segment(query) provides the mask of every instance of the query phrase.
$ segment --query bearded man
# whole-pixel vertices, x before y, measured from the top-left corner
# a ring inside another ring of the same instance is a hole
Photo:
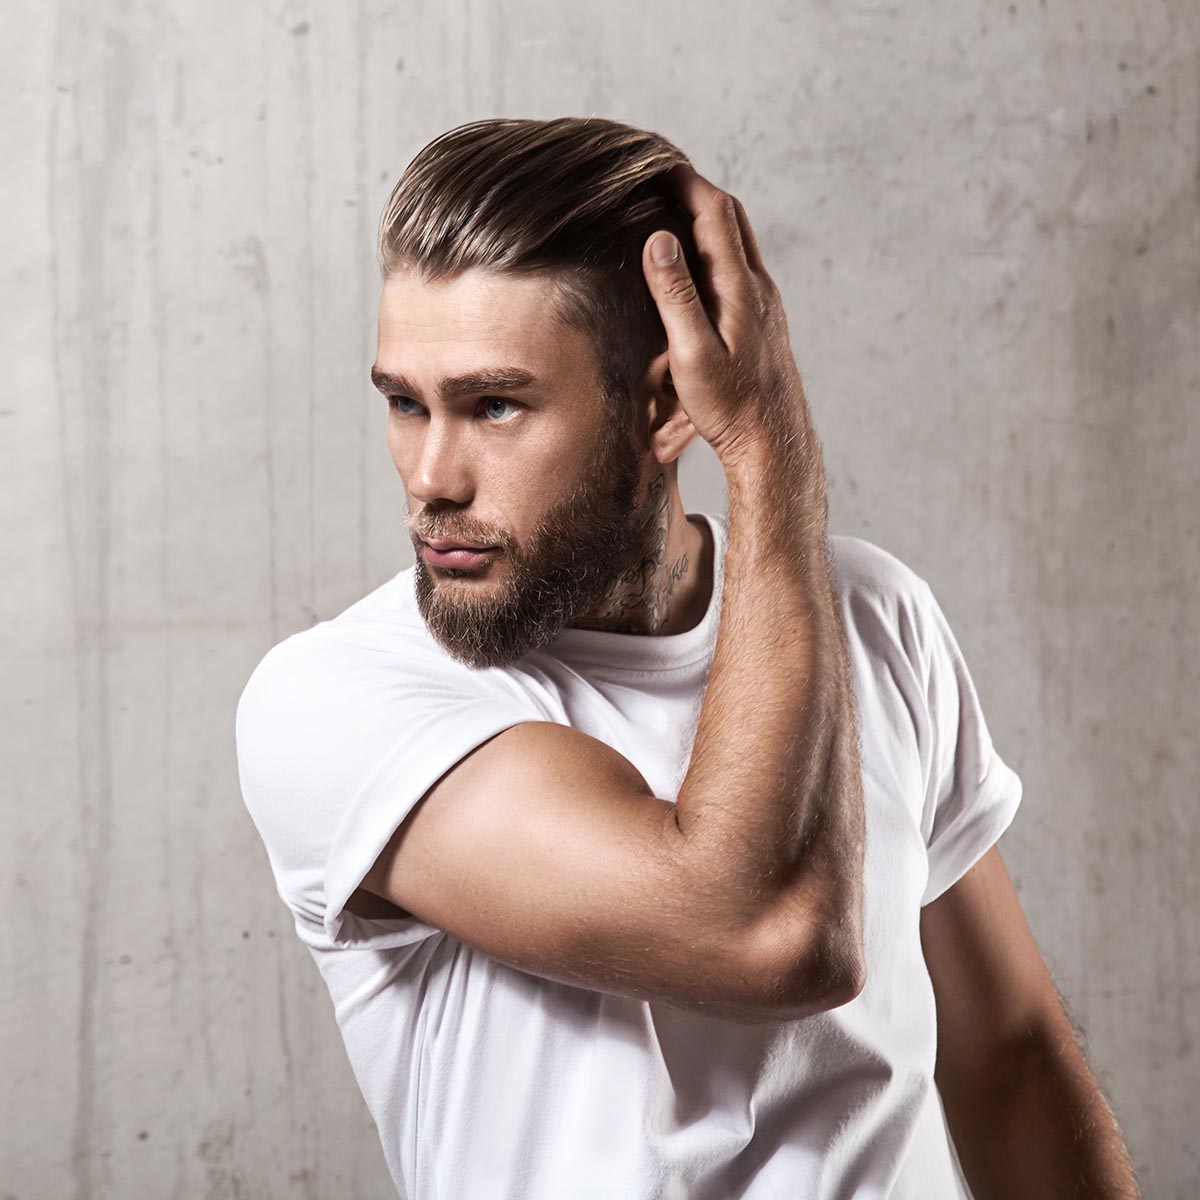
[[[474,121],[430,142],[399,179],[380,222],[382,289],[373,380],[387,400],[387,442],[404,489],[415,562],[342,612],[271,647],[248,680],[237,710],[240,785],[298,935],[316,960],[398,1191],[414,1200],[645,1200],[967,1196],[957,1157],[979,1196],[1068,1196],[1076,1180],[1124,1179],[1106,1105],[1090,1078],[995,845],[1019,807],[1022,782],[995,751],[961,651],[928,584],[888,552],[860,538],[828,534],[825,471],[779,298],[742,204],[704,179],[666,138],[612,120]],[[726,474],[728,512],[685,512],[677,485],[678,456],[696,435],[712,446]]]

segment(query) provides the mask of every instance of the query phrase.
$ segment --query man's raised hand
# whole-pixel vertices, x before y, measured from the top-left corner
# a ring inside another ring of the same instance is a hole
[[[727,467],[763,447],[779,452],[802,452],[796,464],[802,470],[811,460],[813,436],[803,388],[789,342],[787,324],[778,288],[764,267],[759,248],[741,201],[714,186],[688,165],[678,165],[669,176],[680,203],[693,216],[693,233],[705,278],[694,281],[674,236],[662,229],[651,235],[643,248],[643,271],[667,333],[670,375],[682,406],[695,428]]]

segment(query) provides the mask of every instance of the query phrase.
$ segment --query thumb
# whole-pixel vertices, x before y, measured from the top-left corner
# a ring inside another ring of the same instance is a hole
[[[703,358],[716,348],[718,336],[703,307],[697,287],[684,258],[678,239],[668,232],[660,230],[651,235],[643,250],[643,267],[649,289],[656,304],[667,335],[670,354],[675,363]]]

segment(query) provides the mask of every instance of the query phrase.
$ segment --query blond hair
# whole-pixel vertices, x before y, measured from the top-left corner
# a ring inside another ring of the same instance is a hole
[[[556,300],[556,319],[588,334],[595,348],[600,379],[613,414],[627,415],[631,389],[653,357],[667,347],[666,333],[643,276],[642,249],[651,232],[665,228],[678,236],[693,274],[698,270],[690,215],[672,198],[663,175],[688,157],[660,134],[602,118],[565,117],[546,120],[497,118],[467,122],[436,137],[413,158],[391,192],[379,224],[379,265],[384,278],[399,269],[412,269],[428,281],[448,278],[474,266],[515,274],[544,273]]]

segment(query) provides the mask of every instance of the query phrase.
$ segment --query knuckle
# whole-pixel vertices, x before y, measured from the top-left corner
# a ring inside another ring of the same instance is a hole
[[[664,284],[662,294],[667,301],[675,306],[685,307],[694,303],[698,297],[696,284],[689,274],[675,275]]]
[[[764,315],[774,310],[782,310],[782,298],[781,293],[775,281],[768,276],[763,275],[758,277],[758,293],[761,297],[765,306]]]
[[[730,195],[726,195],[722,203],[722,212],[724,222],[731,235],[741,240],[740,226],[736,199]]]
[[[734,207],[734,199],[730,193],[718,189],[702,211],[702,215],[707,215],[708,219],[716,224],[723,224],[736,219],[736,211]]]
[[[753,312],[757,320],[764,320],[770,313],[773,306],[772,298],[767,288],[760,284],[751,290],[751,303]]]

